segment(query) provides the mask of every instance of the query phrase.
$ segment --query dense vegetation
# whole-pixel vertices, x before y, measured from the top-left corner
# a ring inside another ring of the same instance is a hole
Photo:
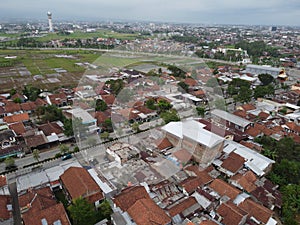
[[[268,136],[264,136],[255,140],[262,144],[264,148],[264,152],[263,153],[267,156],[276,160],[276,162],[271,172],[268,177],[271,181],[279,185],[283,196],[283,202],[281,215],[284,222],[284,224],[293,225],[299,224],[299,220],[300,212],[300,145],[295,143],[291,137],[286,137],[277,142],[277,141]]]

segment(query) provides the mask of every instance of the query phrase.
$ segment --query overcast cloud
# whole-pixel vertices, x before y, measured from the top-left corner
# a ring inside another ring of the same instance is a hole
[[[53,14],[53,20],[76,20],[95,19],[135,20],[154,21],[177,22],[208,23],[231,24],[257,24],[300,25],[299,19],[300,11],[300,0],[198,0],[111,0],[107,1],[99,0],[9,0],[1,2],[0,13],[0,18],[39,19],[46,18],[46,12],[50,10]]]

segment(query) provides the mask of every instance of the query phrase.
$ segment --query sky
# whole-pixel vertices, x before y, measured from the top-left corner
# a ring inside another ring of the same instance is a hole
[[[270,25],[300,25],[300,0],[104,0],[11,0],[1,2],[0,11],[0,23],[2,19],[47,19],[46,12],[51,11],[53,15],[53,21],[72,20],[76,21],[87,20],[113,20],[117,21],[124,20],[136,21],[140,20],[145,21],[154,21],[182,23],[215,24],[237,24]]]

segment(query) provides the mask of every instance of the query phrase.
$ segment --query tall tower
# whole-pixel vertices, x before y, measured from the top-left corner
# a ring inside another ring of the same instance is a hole
[[[50,12],[47,13],[48,18],[49,28],[49,32],[53,32],[54,30],[53,31],[52,18],[52,13]]]

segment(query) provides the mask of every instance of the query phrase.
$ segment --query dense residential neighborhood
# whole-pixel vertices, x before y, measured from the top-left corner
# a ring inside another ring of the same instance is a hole
[[[299,29],[291,27],[241,26],[204,26],[181,24],[143,23],[62,23],[50,27],[56,31],[48,31],[48,24],[38,23],[15,25],[7,23],[0,27],[0,79],[3,84],[0,95],[0,224],[49,225],[102,225],[106,224],[123,225],[179,224],[184,225],[254,225],[299,224],[300,212],[300,78],[299,66],[300,50]]]

